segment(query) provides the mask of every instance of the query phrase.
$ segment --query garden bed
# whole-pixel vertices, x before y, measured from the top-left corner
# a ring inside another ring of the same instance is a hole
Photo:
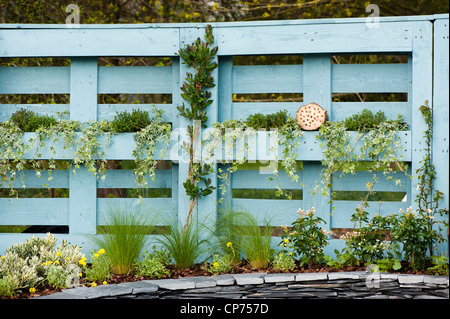
[[[107,285],[113,285],[146,280],[163,279],[177,279],[193,277],[215,277],[205,269],[203,262],[187,269],[178,269],[172,265],[168,267],[169,275],[164,275],[160,278],[152,277],[138,277],[132,274],[124,275],[112,274],[112,277],[106,281]],[[301,266],[298,261],[295,269],[288,272],[292,274],[311,273],[352,272],[363,272],[367,270],[367,267],[361,266],[347,266],[336,269],[327,265],[315,264],[309,270],[307,266]],[[253,268],[243,259],[240,264],[235,266],[229,273],[220,273],[220,275],[227,274],[249,274],[254,273],[277,274],[287,274],[287,272],[275,269],[272,265],[268,269],[257,268]],[[0,299],[26,299],[44,296],[63,291],[64,289],[55,289],[46,284],[37,286],[34,294],[28,291],[20,292],[10,298],[0,296]],[[408,262],[403,261],[401,269],[389,273],[416,275],[434,275],[433,272],[425,268],[421,270],[415,270],[410,266]],[[81,278],[80,285],[92,286],[92,283]],[[94,286],[104,285],[104,282],[97,281]]]

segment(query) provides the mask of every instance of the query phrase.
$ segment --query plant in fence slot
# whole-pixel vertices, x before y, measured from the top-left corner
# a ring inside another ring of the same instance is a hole
[[[358,161],[369,161],[367,170],[373,174],[373,178],[370,184],[375,184],[378,179],[377,171],[381,171],[388,181],[393,180],[393,175],[394,171],[391,164],[395,163],[399,170],[407,174],[405,165],[401,162],[404,157],[399,153],[402,148],[398,132],[407,129],[399,114],[397,120],[387,120],[382,112],[377,112],[374,117],[371,111],[364,109],[362,112],[348,118],[344,121],[335,121],[327,122],[319,128],[319,133],[316,138],[320,141],[323,157],[322,164],[324,167],[322,171],[322,194],[327,196],[332,188],[332,181],[337,175],[341,177],[348,173],[355,174]],[[354,129],[358,134],[353,138],[349,131]],[[332,191],[330,201],[331,205],[336,194]],[[402,181],[397,178],[394,184],[399,185]]]
[[[217,68],[218,64],[214,61],[217,53],[218,46],[211,48],[214,39],[211,26],[207,24],[205,32],[204,41],[199,38],[193,43],[180,50],[178,54],[189,67],[195,70],[195,75],[187,71],[185,81],[181,88],[182,92],[181,95],[188,105],[183,104],[178,107],[180,115],[188,119],[192,123],[186,128],[190,139],[189,144],[184,146],[185,151],[189,153],[189,163],[188,178],[183,184],[189,197],[190,203],[189,210],[185,225],[187,225],[191,217],[196,204],[200,198],[211,194],[215,187],[211,185],[211,179],[206,177],[213,172],[213,166],[209,164],[205,164],[200,161],[194,160],[194,153],[199,133],[200,127],[204,127],[207,120],[207,108],[213,101],[211,98],[211,92],[207,90],[215,86],[212,74],[213,70]]]

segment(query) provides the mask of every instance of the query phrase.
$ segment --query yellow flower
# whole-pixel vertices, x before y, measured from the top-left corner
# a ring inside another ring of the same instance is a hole
[[[271,15],[267,12],[264,12],[264,14],[262,16],[265,18],[269,17]]]
[[[56,254],[57,256],[61,256],[62,255],[61,252],[58,251]]]
[[[227,245],[227,247],[231,247],[232,246],[232,242],[228,242]]]
[[[96,252],[94,255],[95,258],[98,258],[99,256],[98,252],[97,254]]]
[[[284,243],[288,244],[289,243],[289,239],[285,238],[287,239],[284,239]]]
[[[103,281],[103,285],[107,285],[107,281]]]
[[[82,266],[86,266],[87,265],[85,260],[87,259],[84,257],[79,261],[79,264]]]
[[[294,254],[291,252],[289,252],[289,256],[292,256]]]
[[[218,4],[217,3],[213,3],[212,8],[213,10],[217,10],[218,8]]]
[[[45,262],[43,263],[42,264],[42,265],[47,266],[47,263]]]
[[[58,264],[59,264],[59,261],[57,260],[53,263]]]
[[[218,267],[219,265],[219,263],[218,262],[214,262],[213,265],[214,267]]]
[[[31,287],[29,290],[30,293],[33,294],[37,291],[36,290],[34,287]]]
[[[91,287],[96,287],[97,285],[94,281],[91,285]]]
[[[48,261],[48,265],[51,265],[53,262],[52,261]]]
[[[105,253],[105,250],[104,249],[100,249],[98,252],[99,255],[100,253],[100,255]]]

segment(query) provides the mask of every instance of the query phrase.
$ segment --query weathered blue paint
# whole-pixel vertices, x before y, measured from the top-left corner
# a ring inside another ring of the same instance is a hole
[[[382,17],[377,28],[369,27],[364,18],[212,23],[216,44],[219,48],[217,61],[220,66],[213,73],[217,86],[211,90],[214,103],[209,107],[207,127],[212,127],[213,122],[244,118],[253,113],[271,113],[285,108],[292,117],[302,104],[316,102],[327,110],[330,120],[342,120],[364,108],[384,111],[388,118],[395,119],[399,113],[408,124],[408,131],[399,133],[403,148],[402,153],[411,173],[419,167],[424,153],[423,132],[426,127],[418,108],[427,100],[433,107],[434,124],[433,161],[437,170],[436,188],[445,193],[440,207],[449,207],[449,173],[448,31],[448,14],[431,16]],[[182,184],[187,178],[188,163],[178,147],[186,135],[187,120],[179,116],[176,107],[182,103],[180,87],[188,70],[176,54],[178,50],[204,34],[205,23],[187,24],[87,25],[71,28],[61,25],[28,25],[0,24],[0,57],[70,57],[72,65],[56,67],[0,67],[0,94],[70,94],[70,104],[0,104],[0,120],[4,121],[21,107],[43,114],[55,115],[59,112],[70,111],[70,118],[82,121],[112,119],[117,111],[134,109],[151,110],[152,104],[97,104],[97,94],[172,94],[172,103],[155,105],[164,110],[164,119],[172,123],[174,131],[168,153],[162,158],[156,153],[156,159],[172,160],[172,169],[157,170],[155,182],[149,182],[149,188],[171,188],[171,198],[144,198],[143,202],[150,215],[173,216],[182,224],[188,212],[189,202]],[[300,182],[293,182],[283,171],[279,172],[278,181],[283,188],[303,190],[303,198],[298,200],[278,200],[233,198],[232,189],[274,189],[276,184],[258,170],[239,170],[232,175],[222,204],[217,203],[221,195],[217,192],[199,201],[196,213],[197,222],[213,223],[219,206],[250,210],[261,222],[270,215],[272,225],[289,225],[296,217],[298,208],[309,209],[312,205],[326,222],[325,228],[351,228],[350,216],[359,201],[336,201],[334,211],[330,208],[329,197],[313,192],[321,173],[321,151],[315,132],[304,132],[296,158],[303,163],[303,169],[298,172]],[[70,234],[57,236],[82,245],[87,252],[92,248],[84,235],[96,233],[96,227],[104,221],[105,212],[109,205],[136,205],[136,199],[97,198],[97,189],[137,187],[132,170],[108,170],[105,181],[97,180],[83,167],[75,174],[67,170],[54,171],[49,187],[70,189],[70,198],[18,199],[0,199],[0,225],[70,225]],[[369,214],[390,215],[415,204],[417,177],[412,180],[399,173],[401,187],[381,178],[374,190],[407,194],[400,202],[370,202]],[[97,58],[107,56],[163,56],[172,58],[172,65],[167,67],[98,67]],[[332,56],[343,54],[398,54],[407,56],[407,64],[335,64]],[[294,65],[233,65],[233,55],[303,55],[303,63]],[[396,102],[333,102],[331,94],[342,93],[407,93],[407,100]],[[113,137],[106,153],[106,159],[133,160],[134,134],[124,133]],[[303,102],[233,102],[233,94],[294,93],[303,95]],[[372,174],[360,171],[335,180],[332,186],[334,191],[365,191]],[[42,188],[47,179],[46,171],[39,180],[34,171],[24,171],[24,181],[28,188]],[[0,254],[10,245],[23,240],[30,235],[1,233],[0,238]],[[252,144],[254,160],[270,160],[263,145]],[[57,159],[71,159],[72,150],[62,151],[62,142],[55,145]],[[331,240],[326,252],[332,254],[333,248],[342,248],[341,240]],[[48,146],[42,150],[42,159],[49,158],[51,153]],[[224,182],[212,175],[213,186],[219,186]],[[28,140],[35,133],[26,133],[23,140]],[[216,164],[219,168],[226,169],[228,164]],[[21,188],[21,181],[17,180],[13,186]],[[33,149],[25,158],[33,158]],[[267,132],[259,132],[258,136],[263,137]]]

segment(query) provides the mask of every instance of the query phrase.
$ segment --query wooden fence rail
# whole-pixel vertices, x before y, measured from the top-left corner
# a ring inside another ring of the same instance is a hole
[[[212,24],[215,43],[218,47],[218,68],[213,73],[216,85],[211,91],[213,102],[208,109],[207,128],[222,120],[243,119],[254,113],[272,113],[285,108],[293,118],[299,106],[313,101],[327,110],[330,121],[339,121],[366,108],[373,111],[382,110],[390,120],[401,114],[408,125],[408,130],[400,133],[405,161],[413,178],[402,177],[402,187],[396,187],[384,180],[376,185],[377,192],[398,192],[403,200],[372,202],[368,212],[389,215],[414,204],[417,193],[417,176],[413,173],[419,168],[424,152],[423,132],[427,128],[418,108],[427,100],[433,108],[434,134],[432,157],[438,173],[435,187],[445,194],[440,206],[449,208],[449,132],[449,83],[448,18],[448,14],[431,16],[383,17],[377,26],[369,25],[365,18],[221,23]],[[59,25],[28,25],[0,24],[0,58],[29,57],[70,57],[70,66],[36,67],[0,67],[0,94],[68,94],[71,102],[65,104],[0,104],[0,121],[5,121],[18,109],[25,108],[40,114],[55,115],[59,112],[68,111],[71,119],[81,121],[112,119],[117,111],[136,109],[151,110],[152,104],[99,104],[98,94],[164,94],[171,97],[168,103],[155,105],[164,110],[164,119],[172,124],[173,131],[185,129],[188,123],[175,108],[183,102],[180,88],[188,68],[176,54],[179,49],[203,36],[206,24],[88,25],[71,26]],[[98,196],[98,189],[137,188],[132,169],[107,170],[105,182],[98,179],[82,167],[75,175],[69,170],[56,170],[48,187],[69,189],[69,198],[0,198],[0,225],[67,225],[70,233],[57,235],[90,250],[85,234],[94,234],[103,221],[105,209],[113,204],[136,205],[136,198],[103,198]],[[289,189],[302,190],[302,196],[293,200],[244,198],[236,195],[239,190],[273,190],[275,186],[259,169],[242,169],[232,174],[225,201],[230,207],[246,209],[260,218],[270,216],[276,226],[289,224],[295,219],[298,208],[309,209],[312,205],[326,222],[326,229],[351,228],[350,216],[359,202],[354,200],[337,200],[333,215],[327,197],[312,194],[314,186],[320,178],[322,153],[315,132],[304,132],[296,159],[303,164],[299,172],[300,182],[292,182],[284,172],[279,173],[279,183]],[[182,184],[187,178],[188,163],[178,155],[179,135],[171,140],[170,151],[161,159],[172,162],[166,168],[156,170],[156,182],[149,182],[149,188],[169,190],[163,198],[143,198],[144,204],[162,214],[176,217],[183,222],[188,214],[189,201]],[[171,66],[98,66],[100,57],[165,57],[171,59]],[[235,65],[235,57],[245,55],[297,55],[302,57],[300,64],[280,65]],[[132,151],[135,145],[132,133],[123,133],[112,137],[105,159],[110,160],[133,160]],[[337,63],[332,57],[350,55],[402,55],[404,63],[381,63],[377,64]],[[402,94],[405,98],[392,102],[341,102],[332,98],[344,93]],[[358,171],[356,175],[349,175],[337,180],[332,186],[335,191],[366,191],[365,184],[371,178],[366,171]],[[196,218],[203,220],[216,217],[218,196],[217,191],[199,201]],[[263,94],[294,94],[304,101],[241,101],[236,95]],[[21,241],[31,235],[22,233],[0,233],[0,255],[10,245]],[[33,171],[24,171],[26,188],[44,188],[45,174],[39,180]],[[62,153],[62,145],[56,145],[56,159],[71,159],[70,149]],[[328,254],[343,245],[341,239],[332,239],[327,249]],[[43,150],[41,160],[50,158],[49,148]],[[213,186],[219,186],[220,180],[213,174]],[[25,133],[24,140],[28,140],[35,133]],[[265,160],[264,155],[257,155],[256,160]],[[32,158],[32,151],[25,157]],[[219,168],[228,165],[218,163]]]

